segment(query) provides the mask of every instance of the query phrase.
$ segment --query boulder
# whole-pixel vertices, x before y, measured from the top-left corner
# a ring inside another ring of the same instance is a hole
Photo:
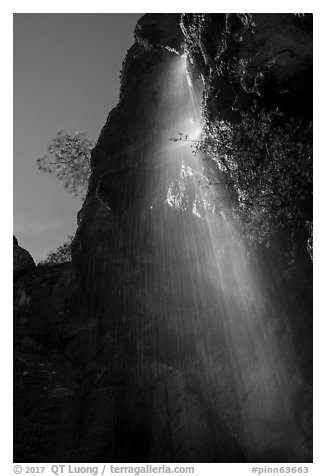
[[[18,242],[15,236],[13,238],[13,279],[15,280],[19,277],[35,269],[35,263],[32,257],[28,251],[18,245]]]

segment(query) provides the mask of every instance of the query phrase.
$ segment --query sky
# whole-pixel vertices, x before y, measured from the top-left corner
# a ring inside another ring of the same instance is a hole
[[[118,13],[58,14],[19,13],[14,15],[13,30],[13,166],[13,194],[14,232],[20,245],[29,251],[36,262],[40,260],[67,240],[67,236],[74,234],[77,224],[77,213],[81,206],[81,199],[68,194],[59,179],[41,172],[37,169],[36,159],[46,154],[48,145],[59,130],[76,131],[85,131],[91,139],[96,141],[110,111],[118,103],[119,87],[119,72],[127,50],[134,43],[133,32],[137,21],[143,14]]]

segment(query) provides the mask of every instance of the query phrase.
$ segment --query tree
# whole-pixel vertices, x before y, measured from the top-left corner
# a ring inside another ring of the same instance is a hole
[[[90,174],[90,161],[91,151],[95,145],[93,141],[88,138],[85,132],[79,132],[69,133],[65,130],[60,130],[48,146],[48,153],[42,157],[37,159],[38,169],[43,172],[55,175],[58,179],[63,181],[64,185],[68,192],[77,195],[85,196],[87,189],[88,182]]]
[[[37,159],[37,166],[40,171],[56,176],[59,180],[63,181],[65,187],[69,193],[83,197],[86,195],[89,177],[91,172],[90,163],[91,152],[94,146],[94,142],[88,138],[85,132],[79,132],[69,133],[65,130],[60,130],[48,146],[48,153],[42,157]],[[71,261],[71,245],[72,237],[68,237],[68,241],[59,246],[55,251],[49,253],[45,259],[38,264],[57,264]]]

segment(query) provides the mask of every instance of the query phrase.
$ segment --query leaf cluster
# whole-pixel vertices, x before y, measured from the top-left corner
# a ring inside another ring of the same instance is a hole
[[[39,262],[39,265],[47,265],[45,264],[51,265],[64,263],[69,262],[71,262],[71,248],[72,236],[68,236],[68,241],[59,246],[55,251],[48,253],[47,257],[43,260]]]
[[[212,122],[206,121],[201,140],[196,145],[196,149],[208,155],[216,164],[219,183],[223,182],[228,190],[232,212],[239,217],[247,238],[255,242],[267,244],[271,228],[276,226],[289,228],[293,236],[305,227],[311,212],[312,190],[312,125],[304,125],[301,121],[294,119],[286,121],[284,117],[277,109],[273,111],[258,110],[255,106],[248,112],[241,114],[241,120],[237,123],[219,120]]]

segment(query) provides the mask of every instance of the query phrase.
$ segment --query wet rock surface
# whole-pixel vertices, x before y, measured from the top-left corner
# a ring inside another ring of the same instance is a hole
[[[198,73],[198,65],[206,79],[210,84],[210,89],[207,93],[208,108],[212,119],[216,117],[227,120],[239,120],[239,114],[248,110],[255,100],[261,108],[271,109],[277,107],[289,117],[299,117],[310,122],[312,115],[312,94],[307,94],[307,91],[312,91],[312,55],[313,49],[312,26],[312,14],[299,15],[291,14],[260,14],[183,14],[181,23],[185,38],[185,46]]]

